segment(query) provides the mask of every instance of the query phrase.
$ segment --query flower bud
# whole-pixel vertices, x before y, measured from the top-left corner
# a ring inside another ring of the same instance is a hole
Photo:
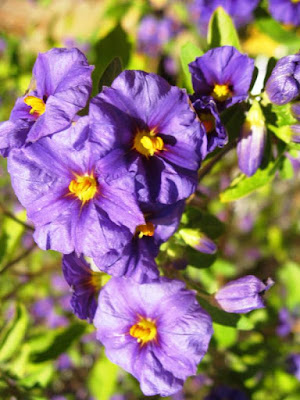
[[[252,275],[248,275],[228,283],[220,289],[215,295],[215,299],[219,305],[224,311],[232,313],[246,313],[255,309],[264,308],[263,295],[274,283],[272,279],[269,277],[265,283]]]
[[[216,252],[217,248],[216,244],[203,233],[196,229],[184,228],[185,229],[180,229],[179,234],[184,241],[184,242],[198,251],[204,253],[209,254],[213,254]]]
[[[287,104],[297,98],[300,94],[300,53],[294,55],[290,55],[282,58],[278,61],[269,78],[266,85],[266,91],[269,98],[272,103],[279,105]]]
[[[248,176],[252,176],[260,166],[263,156],[265,143],[266,131],[265,120],[260,106],[258,102],[254,101],[247,115],[241,131],[240,138],[237,147],[238,162],[240,170]]]

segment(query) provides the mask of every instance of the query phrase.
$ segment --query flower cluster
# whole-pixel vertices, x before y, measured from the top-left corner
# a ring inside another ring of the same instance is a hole
[[[227,134],[219,115],[227,108],[247,98],[253,70],[253,61],[233,48],[227,46],[210,51],[190,64],[195,93],[189,98],[185,90],[170,85],[158,75],[137,71],[124,71],[107,87],[90,101],[88,115],[79,116],[78,112],[87,106],[92,86],[91,75],[93,68],[78,49],[54,49],[39,55],[33,69],[33,79],[26,94],[17,100],[9,120],[0,124],[0,150],[2,155],[8,158],[8,168],[14,190],[35,228],[34,239],[41,249],[51,249],[63,253],[63,274],[72,291],[71,307],[78,317],[95,323],[98,338],[106,348],[107,357],[138,378],[145,395],[159,394],[166,396],[180,390],[186,378],[196,373],[198,364],[206,352],[212,333],[212,319],[197,303],[195,292],[184,288],[184,282],[162,278],[155,260],[161,244],[169,239],[177,229],[183,212],[185,200],[196,190],[198,170],[207,153],[227,143]],[[263,306],[260,295],[269,288],[253,276],[221,289],[214,299],[225,310],[231,312],[246,312]],[[193,246],[207,253],[216,252],[215,244],[203,238]],[[105,285],[106,273],[113,276]],[[89,264],[84,257],[92,258]]]

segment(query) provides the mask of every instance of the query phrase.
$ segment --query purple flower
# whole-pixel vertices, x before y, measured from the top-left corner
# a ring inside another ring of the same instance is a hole
[[[16,103],[11,113],[9,121],[4,122],[0,126],[0,151],[3,156],[7,156],[10,150],[15,147],[21,147],[30,142],[34,142],[41,138],[61,131],[70,126],[74,117],[78,111],[84,108],[91,92],[92,83],[91,78],[91,73],[94,66],[89,66],[85,56],[77,49],[63,49],[55,48],[45,53],[39,53],[33,69],[33,78],[28,91],[23,97],[17,99]]]
[[[215,299],[221,308],[227,312],[234,313],[246,313],[255,309],[264,308],[263,295],[274,283],[269,277],[265,283],[261,281],[253,275],[248,275],[228,283],[220,289],[218,291],[215,295]]]
[[[300,353],[294,353],[289,356],[287,360],[287,371],[292,374],[300,381]]]
[[[287,104],[291,101],[296,99],[300,94],[300,53],[294,55],[290,55],[282,58],[278,61],[269,78],[266,85],[266,91],[269,98],[272,103],[279,105]]]
[[[192,20],[196,23],[200,30],[203,35],[207,34],[206,33],[209,21],[214,11],[220,6],[231,16],[234,22],[236,27],[239,28],[245,25],[250,22],[253,18],[253,11],[257,6],[260,0],[194,0],[190,7],[190,12]]]
[[[8,159],[8,169],[11,175],[13,187],[20,202],[27,210],[28,217],[35,225],[34,238],[39,247],[45,250],[52,249],[67,254],[75,251],[79,254],[95,257],[108,252],[109,250],[124,246],[131,238],[137,226],[144,223],[144,218],[132,194],[133,190],[132,178],[126,173],[110,178],[106,175],[116,166],[100,160],[101,147],[84,139],[88,134],[88,117],[83,117],[72,127],[51,137],[46,137],[23,149],[16,149],[12,151]]]
[[[247,116],[242,128],[238,144],[237,145],[238,162],[240,170],[248,176],[252,176],[257,170],[261,164],[263,158],[266,138],[266,129],[264,116],[258,102],[255,101],[247,114]]]
[[[157,57],[161,51],[164,44],[165,44],[173,37],[177,34],[180,29],[179,24],[174,20],[168,17],[166,17],[159,19],[154,16],[148,15],[143,18],[140,23],[137,36],[138,46],[138,51],[146,54],[152,57]]]
[[[229,107],[236,103],[244,101],[247,97],[251,82],[254,68],[254,61],[247,56],[242,54],[232,46],[223,46],[210,50],[202,56],[197,58],[189,64],[189,69],[192,76],[192,82],[195,93],[194,99],[208,96],[216,101],[219,111]]]
[[[207,152],[209,153],[215,150],[216,147],[222,147],[227,144],[228,138],[226,129],[221,120],[217,107],[216,102],[211,98],[206,97],[199,99],[195,96],[191,96],[191,100],[199,118],[201,122],[204,126],[206,131],[207,137]]]
[[[184,90],[171,86],[162,78],[154,74],[150,74],[140,71],[124,71],[115,80],[110,88],[105,87],[102,93],[93,99],[90,106],[91,128],[91,140],[102,145],[109,153],[107,159],[135,175],[135,185],[139,201],[146,202],[168,204],[188,197],[196,189],[197,173],[201,160],[201,147],[206,148],[206,137],[204,130],[198,122],[195,113],[189,104],[189,98]],[[119,169],[115,168],[117,174]]]
[[[273,18],[285,24],[291,24],[295,26],[300,26],[300,5],[299,0],[269,0],[269,10]]]
[[[197,366],[207,351],[208,345],[213,331],[211,318],[197,303],[195,293],[185,289],[183,282],[162,279],[158,282],[140,285],[123,278],[112,278],[101,291],[99,298],[99,302],[94,321],[97,331],[97,338],[102,342],[106,349],[106,354],[109,359],[129,372],[140,381],[141,389],[145,395],[156,395],[167,396],[175,393],[181,389],[185,380],[188,376],[196,374]]]
[[[225,399],[236,400],[249,400],[248,395],[247,397],[245,393],[238,389],[233,388],[223,385],[222,385],[212,389],[210,393],[203,399],[206,400],[221,400]]]
[[[99,258],[94,259],[95,264],[99,267],[99,269],[106,272],[111,275],[120,277],[122,276],[129,277],[140,283],[150,282],[156,280],[159,276],[159,271],[155,259],[158,254],[160,245],[169,239],[178,227],[184,207],[184,200],[172,205],[167,205],[156,204],[151,206],[150,204],[139,204],[144,214],[146,224],[138,225],[130,242],[120,251],[112,251],[104,256]]]
[[[75,315],[81,319],[87,319],[91,322],[93,320],[97,306],[97,297],[101,287],[101,279],[103,274],[93,271],[90,266],[83,257],[77,257],[75,253],[63,256],[62,265],[63,273],[66,280],[72,290],[71,306]]]

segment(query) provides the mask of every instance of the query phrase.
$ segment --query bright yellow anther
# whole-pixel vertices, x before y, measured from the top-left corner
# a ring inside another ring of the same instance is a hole
[[[292,3],[299,3],[300,1],[300,0],[291,0]]]
[[[136,338],[138,343],[140,343],[142,347],[143,346],[147,343],[154,340],[157,340],[157,329],[155,321],[149,318],[139,317],[141,319],[136,324],[131,327],[129,332],[132,337]]]
[[[93,174],[89,175],[84,175],[82,176],[76,175],[76,179],[72,180],[69,185],[69,190],[70,194],[74,195],[84,204],[90,200],[93,199],[96,194],[98,190],[97,181]]]
[[[157,134],[153,131],[148,132],[142,131],[138,131],[134,138],[133,149],[137,150],[140,153],[148,158],[149,156],[153,156],[155,153],[160,151],[164,149],[164,143],[162,138],[155,135]]]
[[[232,93],[228,85],[226,84],[218,85],[220,84],[215,84],[214,88],[211,94],[214,99],[221,102],[226,100],[232,96]]]
[[[215,119],[212,114],[208,114],[202,113],[199,116],[199,117],[206,130],[206,133],[209,133],[215,129]]]
[[[144,236],[153,236],[154,234],[155,228],[153,224],[154,223],[149,222],[145,222],[147,223],[143,225],[138,225],[136,228],[136,234],[138,234],[138,237],[141,238]]]
[[[45,112],[46,106],[46,105],[43,100],[34,96],[26,96],[24,100],[25,104],[26,104],[31,107],[30,114],[34,114],[35,116],[39,117]]]

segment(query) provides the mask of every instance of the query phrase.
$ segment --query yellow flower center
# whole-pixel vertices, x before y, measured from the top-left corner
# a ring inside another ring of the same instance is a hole
[[[131,327],[129,332],[132,337],[136,338],[138,343],[140,343],[142,347],[143,346],[147,343],[154,340],[157,340],[157,329],[155,321],[149,318],[139,317],[141,319],[136,324]]]
[[[96,179],[93,174],[89,175],[84,175],[82,176],[76,175],[76,179],[72,180],[69,185],[69,190],[70,194],[74,195],[84,204],[90,200],[93,199],[96,194],[98,190],[97,180]]]
[[[156,134],[154,130],[153,130],[149,132],[142,131],[138,131],[134,139],[133,148],[146,157],[152,156],[156,153],[163,150],[164,148],[164,143],[162,138],[158,136],[156,136]]]
[[[26,104],[31,107],[30,114],[34,114],[36,117],[40,117],[45,111],[46,107],[46,105],[43,100],[34,96],[27,96],[24,100],[25,104]]]
[[[101,286],[101,278],[103,274],[102,274],[99,272],[91,271],[91,275],[89,283],[93,288],[95,291],[96,292],[100,290]]]
[[[226,100],[232,96],[232,93],[228,85],[226,84],[218,85],[220,84],[215,84],[214,88],[211,94],[214,99],[221,102]]]
[[[155,228],[152,222],[146,222],[146,224],[142,225],[138,225],[136,228],[136,234],[138,234],[138,237],[141,238],[144,236],[153,236],[154,234]]]
[[[208,114],[202,113],[199,116],[201,121],[203,124],[206,130],[206,133],[208,133],[212,132],[215,128],[215,119],[212,114]]]
[[[300,1],[300,0],[291,0],[292,3],[299,3]]]

